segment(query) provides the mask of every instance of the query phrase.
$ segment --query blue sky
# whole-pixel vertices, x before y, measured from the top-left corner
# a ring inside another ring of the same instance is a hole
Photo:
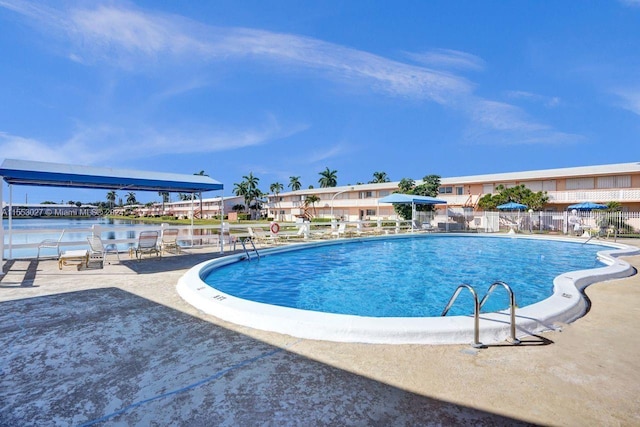
[[[640,153],[640,0],[583,2],[527,1],[254,1],[235,0],[208,2],[161,1],[109,2],[64,1],[42,2],[0,0],[0,157],[192,174],[201,170],[225,184],[225,196],[250,172],[259,177],[263,192],[275,181],[287,186],[290,176],[299,176],[304,188],[318,185],[319,173],[327,167],[337,171],[338,186],[370,181],[374,171],[385,171],[393,181],[435,174],[445,177],[639,161]],[[103,200],[105,191],[13,187],[14,201],[73,200]],[[137,193],[139,201],[159,200],[157,194]]]

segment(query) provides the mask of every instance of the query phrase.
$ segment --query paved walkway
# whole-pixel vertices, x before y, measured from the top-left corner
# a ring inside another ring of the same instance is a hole
[[[187,254],[137,262],[129,260],[79,271],[70,266],[58,271],[57,261],[8,261],[0,281],[0,426],[33,425],[225,425],[229,426],[276,425],[509,425],[526,424],[582,426],[587,425],[640,425],[640,330],[635,327],[640,315],[640,276],[591,285],[586,292],[593,305],[588,315],[559,331],[525,339],[522,346],[497,345],[479,351],[465,345],[436,346],[348,344],[305,340],[236,326],[203,314],[184,302],[174,291],[178,279],[190,266],[218,255],[194,250]],[[640,268],[640,256],[625,259]]]

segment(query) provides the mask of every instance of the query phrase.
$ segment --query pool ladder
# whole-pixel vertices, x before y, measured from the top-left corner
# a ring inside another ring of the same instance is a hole
[[[246,239],[240,239],[240,242],[246,255],[247,260],[251,262],[251,258],[250,253],[247,247],[246,246],[246,241],[250,242],[252,249],[253,253],[254,251],[259,261],[260,255],[253,241],[253,239],[249,238]]]
[[[503,287],[508,291],[510,302],[510,344],[517,345],[521,343],[516,337],[515,306],[516,308],[515,296],[509,285],[502,281],[495,281],[489,288],[483,298],[479,301],[477,293],[473,287],[467,284],[463,284],[457,287],[452,296],[442,313],[441,316],[446,316],[446,315],[462,290],[467,288],[471,293],[474,300],[474,341],[472,345],[475,348],[483,348],[484,346],[479,340],[479,317],[480,311],[493,291],[499,286]]]

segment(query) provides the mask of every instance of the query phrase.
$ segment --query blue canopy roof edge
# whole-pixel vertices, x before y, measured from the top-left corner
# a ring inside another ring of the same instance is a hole
[[[378,200],[382,203],[409,204],[446,204],[447,202],[443,200],[427,196],[414,195],[397,193],[393,193]]]
[[[112,190],[186,192],[201,192],[223,190],[223,184],[207,176],[144,171],[64,164],[10,159],[5,159],[0,167],[0,174],[7,183],[17,185],[67,187],[108,189]]]

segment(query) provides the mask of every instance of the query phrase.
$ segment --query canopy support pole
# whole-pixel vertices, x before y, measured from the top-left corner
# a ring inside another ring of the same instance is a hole
[[[416,211],[415,210],[415,202],[412,202],[412,213],[411,230],[412,234],[414,230],[415,218]]]
[[[0,278],[5,274],[3,270],[4,270],[4,235],[3,214],[4,210],[3,201],[3,185],[4,187],[3,181],[1,176],[0,179]]]
[[[191,215],[190,213],[191,221],[190,227],[191,243],[191,247],[195,246],[194,245],[194,233],[193,235],[194,229],[194,204],[195,194],[193,191],[191,194]]]
[[[221,216],[221,220],[220,224],[221,228],[221,236],[223,232],[224,222],[224,192],[225,191],[221,190],[221,205],[220,210]],[[221,254],[225,253],[224,252],[224,245],[222,245],[221,248]],[[231,236],[229,235],[229,239],[231,240]],[[229,228],[229,234],[230,234],[230,226]]]
[[[12,217],[13,211],[12,206],[12,191],[13,185],[9,183],[9,203],[8,222],[9,250],[8,259],[13,259],[12,250]]]

